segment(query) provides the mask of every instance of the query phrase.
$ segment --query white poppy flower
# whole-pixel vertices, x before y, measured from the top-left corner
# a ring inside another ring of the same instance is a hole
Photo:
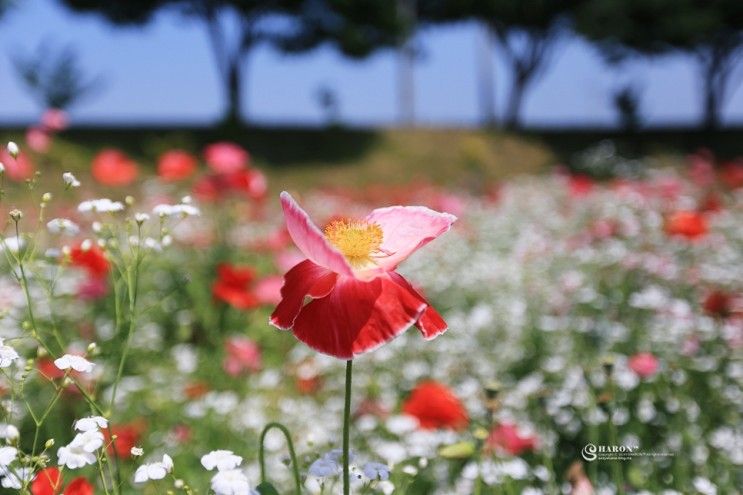
[[[124,207],[123,203],[117,201],[113,201],[107,198],[101,198],[99,199],[89,200],[81,202],[78,206],[78,211],[83,212],[91,212],[106,213],[122,211]]]
[[[108,423],[107,419],[101,416],[91,416],[89,417],[81,418],[75,422],[74,427],[77,430],[81,432],[96,431],[100,429],[104,429],[108,427]]]
[[[62,176],[65,186],[75,188],[80,186],[81,184],[73,174],[69,172],[65,172]]]
[[[55,360],[54,363],[57,368],[61,370],[65,370],[71,368],[76,371],[84,373],[90,373],[95,365],[81,356],[66,354],[65,355]]]
[[[51,234],[63,234],[72,236],[76,235],[81,231],[78,225],[70,220],[65,218],[55,218],[47,223],[47,228]]]
[[[15,349],[11,347],[4,344],[2,338],[0,338],[0,368],[6,368],[10,367],[13,362],[19,358],[19,356]]]
[[[14,461],[17,457],[18,452],[15,447],[6,446],[4,447],[0,447],[0,467],[6,467]]]
[[[241,471],[237,469],[220,471],[211,479],[211,487],[216,495],[243,495],[252,493],[249,481],[245,474]]]
[[[225,471],[237,468],[242,462],[242,457],[235,455],[232,451],[226,450],[215,450],[201,457],[201,463],[205,469],[210,470],[216,469],[219,471]]]
[[[135,472],[134,479],[134,483],[143,483],[152,480],[162,480],[166,475],[172,471],[173,467],[173,463],[172,459],[169,455],[165,454],[161,462],[155,462],[141,465]]]

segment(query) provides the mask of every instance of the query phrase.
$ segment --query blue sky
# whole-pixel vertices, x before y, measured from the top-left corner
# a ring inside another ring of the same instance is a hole
[[[91,74],[99,74],[106,80],[102,92],[72,109],[72,122],[175,122],[206,123],[220,117],[223,103],[209,44],[202,26],[173,13],[161,14],[145,29],[116,29],[93,16],[72,15],[52,0],[24,0],[0,22],[0,122],[33,121],[40,111],[25,92],[12,68],[9,56],[16,50],[31,51],[43,40],[76,47],[82,66]],[[320,123],[323,117],[315,96],[319,86],[331,86],[338,96],[342,121],[360,125],[394,124],[396,116],[395,58],[393,52],[382,52],[362,62],[348,61],[325,47],[300,56],[287,56],[262,46],[253,52],[246,65],[245,112],[257,123]],[[607,68],[591,47],[578,40],[563,41],[550,69],[527,96],[523,114],[525,123],[536,125],[565,124],[613,125],[616,117],[610,102],[610,91],[622,80],[635,79],[643,89],[642,112],[646,123],[692,123],[699,119],[701,107],[694,62],[679,55],[649,62],[637,62],[625,68],[621,77]],[[418,122],[423,125],[474,125],[478,120],[476,49],[481,33],[473,23],[427,29],[418,36],[426,55],[416,66],[416,106]],[[726,121],[743,122],[743,89],[739,89],[727,102],[723,115]],[[499,109],[503,109],[506,74],[496,55],[496,92]]]

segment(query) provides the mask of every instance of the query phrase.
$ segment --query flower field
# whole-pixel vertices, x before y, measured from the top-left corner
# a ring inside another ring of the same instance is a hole
[[[367,188],[317,188],[280,194],[240,146],[221,141],[195,153],[173,149],[143,164],[112,148],[98,153],[85,172],[72,174],[47,163],[42,177],[34,173],[46,148],[9,145],[2,153],[3,266],[0,277],[0,394],[2,398],[0,470],[3,489],[35,494],[238,494],[254,493],[359,494],[737,494],[743,480],[743,161],[720,163],[702,151],[677,168],[636,167],[603,182],[563,171],[480,186],[477,193],[423,184]],[[349,453],[344,452],[344,423],[350,423]],[[344,460],[350,463],[349,483],[344,483]]]

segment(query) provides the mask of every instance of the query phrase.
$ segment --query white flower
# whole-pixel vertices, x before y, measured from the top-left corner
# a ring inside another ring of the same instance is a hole
[[[81,356],[66,354],[65,355],[55,360],[54,363],[57,368],[61,370],[65,370],[71,368],[76,371],[84,373],[90,373],[95,365]]]
[[[73,174],[69,172],[65,172],[62,176],[65,186],[75,188],[80,186],[81,184]]]
[[[64,234],[72,236],[76,235],[81,231],[78,225],[70,220],[65,218],[55,218],[47,223],[47,228],[51,234]]]
[[[143,223],[150,219],[150,216],[146,213],[136,213],[134,217],[136,222],[139,223]]]
[[[107,419],[101,416],[91,416],[89,417],[81,418],[75,422],[74,427],[77,430],[81,432],[96,431],[100,429],[104,429],[108,427],[108,423]]]
[[[226,450],[215,450],[201,457],[201,463],[205,469],[210,470],[216,469],[219,471],[225,471],[237,468],[242,462],[242,457],[235,455],[232,451]]]
[[[113,201],[107,198],[101,198],[99,199],[89,200],[81,202],[78,206],[78,211],[83,212],[92,212],[105,213],[122,211],[124,208],[124,204],[118,201]]]
[[[196,216],[200,215],[200,209],[189,204],[180,204],[174,205],[160,204],[153,207],[153,214],[163,217],[169,216],[170,217],[180,216],[184,217],[191,216]]]
[[[14,142],[13,141],[9,141],[6,146],[6,149],[9,154],[14,158],[16,158],[20,152],[18,145]]]
[[[130,451],[131,455],[135,457],[139,457],[143,455],[144,451],[142,448],[138,447],[134,446],[136,447],[132,447]]]
[[[0,338],[0,368],[6,368],[10,367],[13,362],[19,358],[19,356],[15,349],[9,346],[5,345],[2,338]]]
[[[390,471],[388,466],[385,464],[377,462],[367,462],[363,467],[363,472],[365,476],[371,480],[378,480],[385,481],[389,479],[389,475]]]
[[[158,480],[162,479],[173,470],[173,461],[169,455],[165,454],[160,462],[155,462],[141,465],[136,471],[134,477],[134,483],[143,483],[152,480]]]
[[[25,243],[24,239],[17,236],[13,236],[4,238],[2,244],[0,244],[0,251],[6,248],[12,253],[16,253],[20,251],[24,247]]]
[[[217,472],[211,480],[211,487],[216,495],[245,495],[250,493],[251,489],[249,481],[245,474],[241,471],[236,469],[231,470]]]
[[[0,438],[2,439],[11,440],[19,438],[19,431],[14,425],[6,424],[0,424]]]
[[[16,490],[20,490],[25,482],[29,482],[33,477],[33,470],[24,467],[11,470],[4,468],[0,469],[0,476],[2,476],[0,483],[2,487]]]
[[[4,446],[6,447],[0,447],[0,467],[6,467],[10,464],[16,459],[18,452],[15,447]]]
[[[104,442],[103,434],[100,431],[94,430],[78,433],[75,437],[68,445],[60,448],[57,453],[59,465],[63,465],[70,469],[76,469],[96,463],[96,455],[93,453],[100,448]]]

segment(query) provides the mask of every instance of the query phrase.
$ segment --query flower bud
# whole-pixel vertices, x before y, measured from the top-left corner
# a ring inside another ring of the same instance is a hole
[[[45,443],[45,448],[48,449],[49,449],[54,446],[55,442],[55,440],[53,439],[48,439]]]
[[[20,152],[18,145],[15,142],[11,141],[7,143],[6,149],[9,154],[14,158],[17,158]]]
[[[14,221],[17,222],[21,219],[22,219],[23,215],[21,211],[17,209],[12,209],[9,213],[10,218]]]

